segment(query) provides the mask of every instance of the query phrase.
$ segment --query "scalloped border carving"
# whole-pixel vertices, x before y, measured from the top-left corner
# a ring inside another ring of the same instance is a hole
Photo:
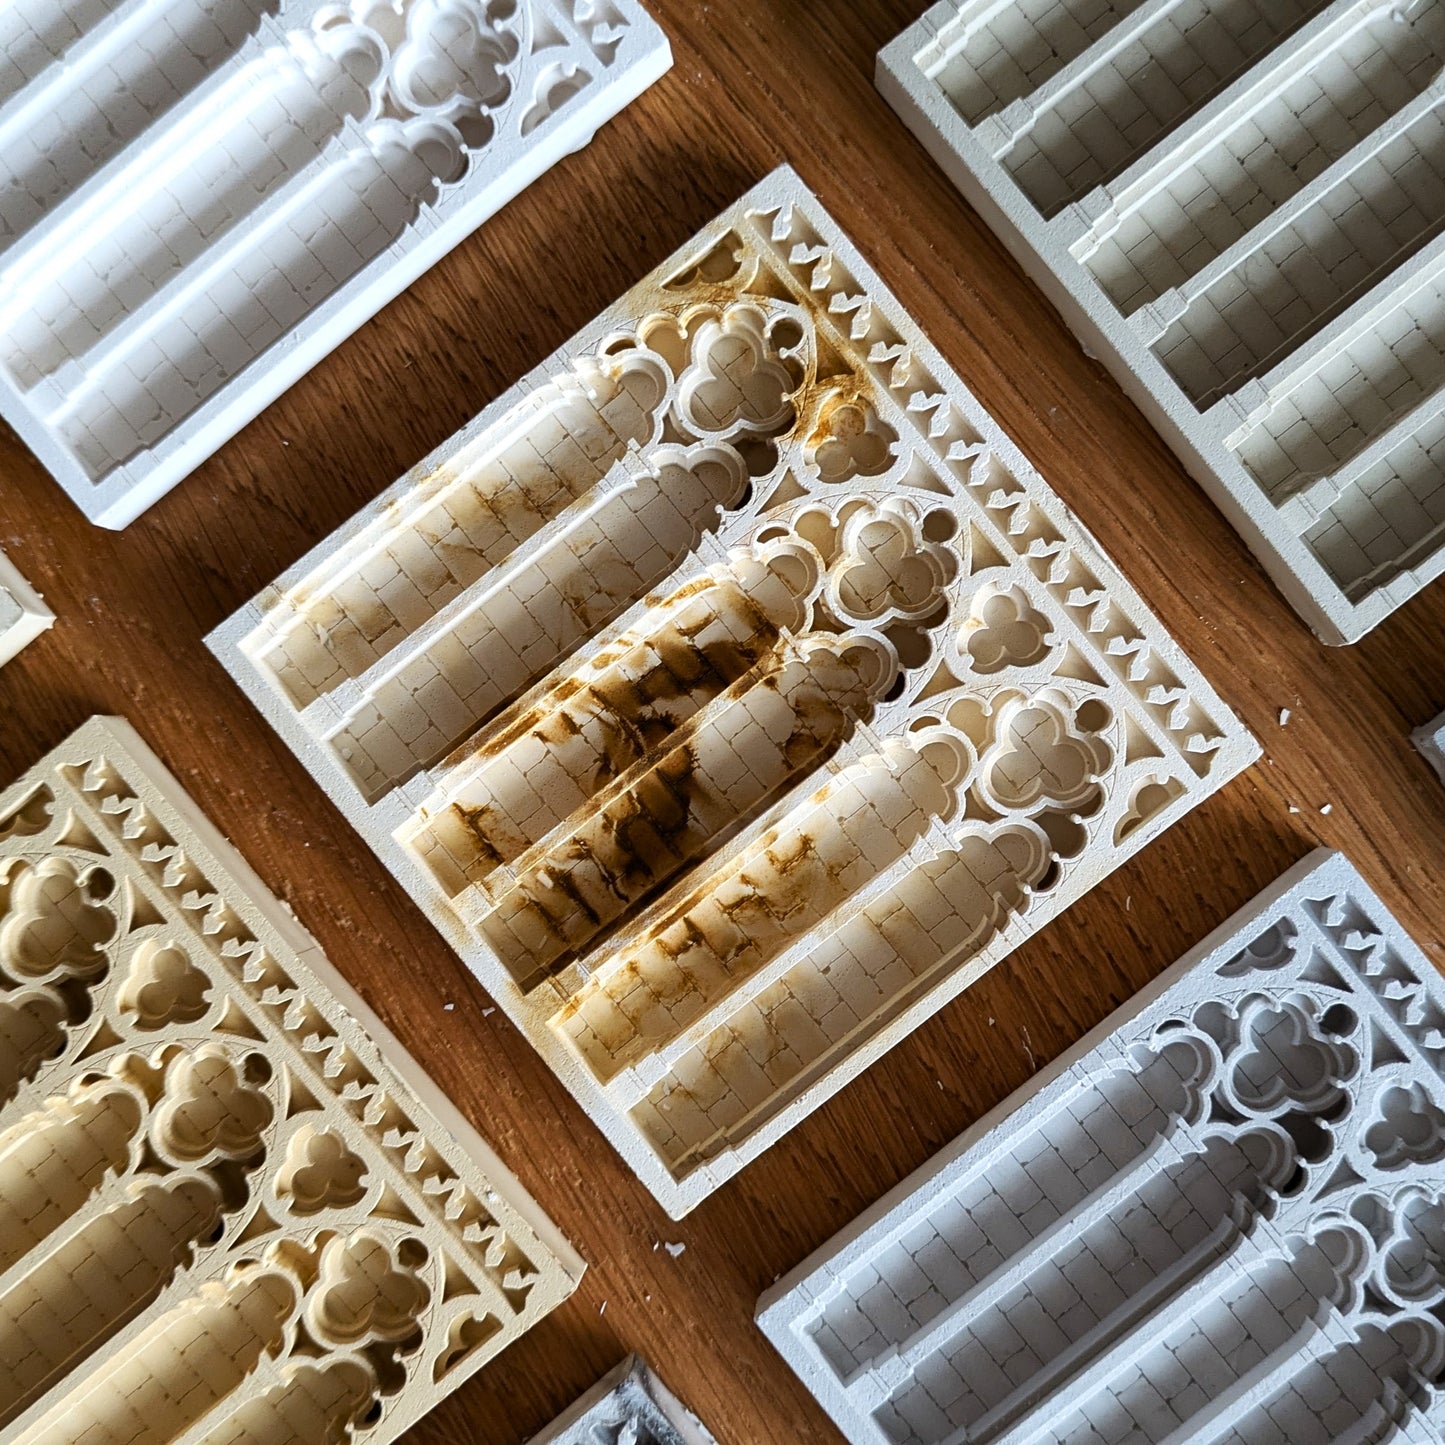
[[[789,170],[763,183],[216,633],[209,644],[671,1213],[682,1214],[1118,863],[1255,759],[1257,746]]]

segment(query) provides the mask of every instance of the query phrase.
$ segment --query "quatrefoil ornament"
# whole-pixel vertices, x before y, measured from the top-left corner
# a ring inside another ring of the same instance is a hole
[[[405,9],[405,37],[392,51],[385,83],[389,101],[399,112],[455,121],[496,111],[508,101],[514,91],[513,71],[524,40],[523,19],[528,9],[509,0],[416,0]]]

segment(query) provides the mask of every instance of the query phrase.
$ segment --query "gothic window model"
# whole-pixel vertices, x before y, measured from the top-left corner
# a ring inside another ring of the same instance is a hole
[[[93,522],[123,528],[451,248],[650,85],[671,63],[667,41],[636,0],[14,0],[0,8],[0,412]]]
[[[1319,850],[763,1296],[759,1323],[854,1445],[1351,1445],[1441,1439],[1445,1420],[1445,982],[1341,854]]]
[[[776,173],[214,634],[210,645],[667,1208],[681,1215],[1112,868],[1255,759],[1256,745],[791,172]]]

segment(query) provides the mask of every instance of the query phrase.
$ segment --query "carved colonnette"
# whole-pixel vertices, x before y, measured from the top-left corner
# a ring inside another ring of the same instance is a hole
[[[211,646],[668,1208],[684,1212],[1072,899],[1253,759],[1257,747],[795,177],[778,172],[211,637]]]
[[[0,16],[0,410],[92,521],[123,527],[424,270],[661,75],[671,62],[667,39],[633,0],[117,0],[85,11],[56,4],[14,5]]]
[[[1192,0],[1100,5],[1091,0],[938,0],[878,55],[878,89],[1061,312],[1089,355],[1100,358],[1255,552],[1288,601],[1327,643],[1353,643],[1445,570],[1445,14],[1437,0],[1274,0],[1265,6]]]
[[[583,1265],[499,1161],[342,981],[314,943],[211,827],[128,725],[96,718],[0,798],[0,1434],[19,1445],[106,1445],[138,1438],[179,1442],[389,1441],[572,1292]]]

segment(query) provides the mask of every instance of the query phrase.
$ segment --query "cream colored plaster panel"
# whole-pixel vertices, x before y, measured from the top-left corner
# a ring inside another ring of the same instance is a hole
[[[55,617],[12,562],[0,551],[0,666],[11,660],[20,650],[53,625]]]
[[[118,719],[93,719],[0,799],[0,1437],[10,1445],[259,1445],[388,1442],[572,1292],[582,1264],[495,1156],[341,979],[311,939],[205,819],[131,729]]]

